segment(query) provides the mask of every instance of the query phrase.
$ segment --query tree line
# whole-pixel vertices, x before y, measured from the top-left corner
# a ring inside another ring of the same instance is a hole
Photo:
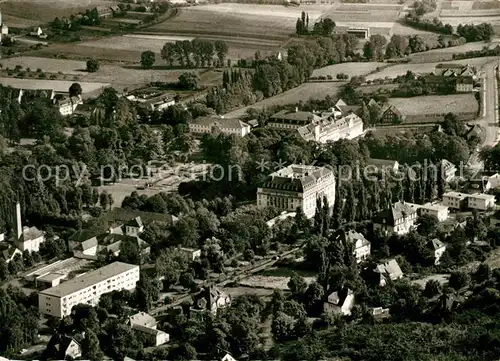
[[[301,16],[297,19],[296,26],[296,35],[312,35],[325,36],[327,37],[332,35],[335,29],[336,25],[332,19],[328,18],[323,18],[318,20],[313,26],[312,30],[309,29],[309,14],[302,11]]]
[[[165,43],[161,51],[161,57],[169,66],[178,65],[182,67],[194,67],[217,66],[221,67],[225,66],[225,61],[229,49],[227,43],[223,41],[212,41],[200,39],[195,39],[191,41],[187,40],[182,41],[170,42]],[[217,59],[213,59],[215,55]]]

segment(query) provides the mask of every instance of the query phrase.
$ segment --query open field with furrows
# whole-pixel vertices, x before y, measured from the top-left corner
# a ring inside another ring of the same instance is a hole
[[[240,117],[244,115],[247,109],[252,108],[261,108],[276,105],[280,105],[293,104],[311,99],[323,99],[328,95],[329,95],[335,98],[343,83],[341,82],[319,82],[315,83],[305,83],[295,88],[270,98],[263,100],[252,105],[235,110],[226,114],[227,117]]]
[[[495,47],[500,44],[497,39],[493,39],[490,43],[480,42],[475,42],[464,44],[459,46],[436,49],[424,52],[411,54],[410,56],[412,63],[428,62],[447,61],[453,60],[453,54],[464,53],[464,52],[481,50],[486,46],[491,47],[489,48]]]
[[[406,98],[390,98],[389,103],[397,108],[404,116],[420,116],[428,114],[462,113],[475,112],[478,108],[478,104],[474,94],[469,93],[467,94],[458,94],[442,96],[424,96],[414,97],[410,99]]]
[[[87,0],[83,1],[65,0],[55,0],[51,1],[45,0],[7,0],[0,3],[0,9],[3,19],[7,26],[18,27],[24,27],[31,26],[35,24],[46,23],[53,20],[56,17],[70,16],[71,14],[75,14],[88,8],[92,8],[100,5],[109,6],[116,4],[116,1],[102,0]]]
[[[26,57],[20,57],[1,59],[0,62],[4,69],[9,68],[14,68],[19,65],[25,69],[30,68],[32,72],[41,68],[43,72],[54,73],[62,72],[63,74],[80,75],[85,74],[86,63],[84,61],[80,61],[57,59],[50,59],[34,57]]]
[[[379,72],[373,73],[366,77],[367,80],[381,79],[390,78],[394,78],[401,75],[404,75],[407,71],[411,71],[417,75],[434,72],[436,65],[441,62],[432,62],[433,63],[417,63],[399,64],[388,67],[383,69]],[[478,68],[482,67],[485,64],[495,59],[495,57],[483,57],[485,58],[463,59],[465,60],[450,61],[442,62],[443,63],[465,64],[469,64]]]
[[[343,73],[348,75],[350,78],[354,76],[364,75],[376,70],[378,68],[385,66],[385,63],[373,62],[354,62],[350,63],[346,63],[336,64],[317,69],[315,69],[312,75],[314,77],[331,75],[335,79],[337,74]]]
[[[26,89],[52,89],[59,92],[67,92],[73,81],[49,80],[28,79],[8,78],[0,78],[0,84],[17,88]],[[82,88],[83,96],[89,95],[93,95],[98,92],[104,87],[108,86],[110,85],[106,83],[94,82],[79,82]]]

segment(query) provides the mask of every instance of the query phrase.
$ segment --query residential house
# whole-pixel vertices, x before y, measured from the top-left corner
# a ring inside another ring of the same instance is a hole
[[[3,259],[7,264],[11,261],[18,255],[22,256],[22,252],[16,247],[12,245],[5,243],[0,244],[0,249],[1,255]]]
[[[389,308],[377,307],[373,307],[372,309],[371,307],[371,312],[372,316],[376,319],[383,319],[389,317],[390,317],[390,310]]]
[[[380,122],[386,124],[398,124],[402,122],[405,118],[405,117],[397,107],[393,105],[388,105],[383,109],[382,110],[382,114],[380,117]]]
[[[450,182],[455,176],[457,171],[457,167],[452,163],[445,159],[444,159],[440,162],[441,170],[441,175],[443,178],[445,182]]]
[[[379,286],[385,286],[387,282],[387,277],[392,281],[403,278],[403,273],[398,263],[395,259],[391,259],[377,265],[374,271],[379,275]]]
[[[60,334],[56,334],[50,339],[44,354],[44,359],[64,360],[69,359],[74,359],[78,358],[82,356],[82,348],[79,342],[77,342],[74,338],[64,335]]]
[[[238,119],[232,118],[225,118],[222,116],[216,116],[212,115],[210,116],[199,117],[188,122],[189,129],[191,133],[200,134],[208,134],[219,131],[220,132],[229,135],[234,135],[239,137],[243,137],[250,133],[251,129],[250,125]]]
[[[231,302],[230,296],[224,292],[219,290],[216,286],[207,287],[195,296],[194,302],[193,311],[208,311],[215,315],[219,309],[222,309],[230,306]]]
[[[458,210],[462,210],[467,207],[467,194],[466,194],[453,191],[445,193],[444,192],[443,197],[442,204],[449,207],[451,209]]]
[[[333,314],[337,314],[346,316],[351,314],[351,311],[354,305],[354,295],[353,291],[347,288],[345,288],[339,292],[334,292],[329,295],[326,302],[324,302],[323,308],[325,313]]]
[[[144,312],[140,312],[129,317],[128,323],[135,332],[141,333],[143,337],[146,341],[148,345],[153,346],[159,346],[164,344],[169,341],[169,334],[163,331],[157,329],[157,323],[156,319],[152,316]]]
[[[110,7],[104,6],[99,6],[95,9],[97,9],[97,11],[99,18],[101,18],[105,19],[113,16],[113,12]]]
[[[300,206],[307,218],[311,218],[315,215],[317,198],[325,196],[331,209],[335,202],[335,178],[333,173],[330,169],[323,167],[309,166],[293,164],[273,173],[257,188],[257,205],[260,207],[266,207],[271,205],[283,211],[288,211],[293,212]]]
[[[47,37],[47,36],[40,27],[36,27],[32,29],[29,34],[31,36],[37,37],[41,39],[46,39]]]
[[[144,229],[144,225],[140,216],[138,216],[131,220],[125,224],[125,234],[129,236],[137,236],[141,233],[142,233]]]
[[[134,244],[137,246],[138,251],[143,258],[149,255],[151,250],[150,245],[139,237],[116,233],[104,233],[104,234],[97,236],[97,238],[99,245],[98,249],[98,253],[111,253],[114,257],[119,256],[123,243]],[[141,259],[144,261],[144,258]]]
[[[58,100],[55,101],[55,105],[59,110],[60,114],[63,116],[67,116],[72,115],[75,111],[78,105],[84,104],[80,96],[72,96],[74,97],[69,97]]]
[[[472,77],[473,76],[465,76],[463,77],[458,77],[456,80],[456,86],[455,88],[456,92],[472,92],[474,89],[474,81]]]
[[[375,172],[384,172],[388,171],[397,172],[399,169],[399,164],[397,161],[393,160],[379,159],[369,158],[367,161],[367,166],[371,167]]]
[[[354,246],[354,254],[358,263],[362,262],[364,260],[370,256],[371,250],[371,243],[361,234],[352,230],[347,231],[339,231],[336,238],[343,242],[353,244]]]
[[[382,210],[374,219],[374,230],[383,232],[385,234],[389,234],[393,233],[399,235],[403,235],[409,233],[415,226],[417,219],[417,209],[410,204],[403,202],[396,202],[390,209]]]
[[[187,257],[190,262],[194,261],[199,258],[201,257],[201,250],[199,249],[187,248],[181,247],[180,249]]]
[[[447,63],[445,64],[441,63],[436,65],[435,70],[435,75],[450,76],[476,76],[477,70],[473,66],[453,63]]]
[[[418,211],[419,215],[430,215],[435,217],[439,220],[438,221],[442,222],[448,219],[449,215],[449,207],[438,203],[426,203],[426,204],[419,206],[418,207]]]
[[[98,251],[98,241],[96,237],[93,237],[89,239],[79,243],[75,243],[73,248],[73,244],[70,244],[70,249],[72,248],[73,253],[74,257],[79,258],[87,258],[84,256],[96,256]]]
[[[9,30],[7,25],[3,23],[1,11],[0,14],[0,44],[4,35],[5,36],[9,34],[8,33]]]
[[[433,239],[428,243],[428,247],[432,250],[434,258],[434,264],[439,266],[440,260],[446,249],[446,245],[438,239],[436,238],[437,239]]]
[[[500,174],[496,173],[492,175],[491,174],[488,178],[488,181],[492,189],[493,188],[498,188],[500,185]]]
[[[492,209],[494,209],[496,204],[495,196],[493,195],[486,194],[480,193],[482,194],[474,194],[468,195],[467,200],[467,202],[468,208],[473,209],[484,211]]]
[[[221,360],[222,361],[236,361],[236,359],[234,359],[231,355],[227,353]]]

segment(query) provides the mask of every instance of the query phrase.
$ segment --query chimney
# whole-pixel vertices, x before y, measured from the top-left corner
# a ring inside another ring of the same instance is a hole
[[[298,112],[298,107],[296,107],[295,110],[295,112]]]
[[[23,233],[22,223],[21,214],[21,209],[20,204],[18,201],[16,204],[16,216],[17,234],[16,232],[17,239],[20,239]]]

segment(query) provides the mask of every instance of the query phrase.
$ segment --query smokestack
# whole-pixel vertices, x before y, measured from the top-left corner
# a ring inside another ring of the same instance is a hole
[[[17,233],[16,235],[18,240],[20,239],[23,233],[21,214],[21,209],[20,204],[18,201],[16,204],[16,219],[17,229]]]

